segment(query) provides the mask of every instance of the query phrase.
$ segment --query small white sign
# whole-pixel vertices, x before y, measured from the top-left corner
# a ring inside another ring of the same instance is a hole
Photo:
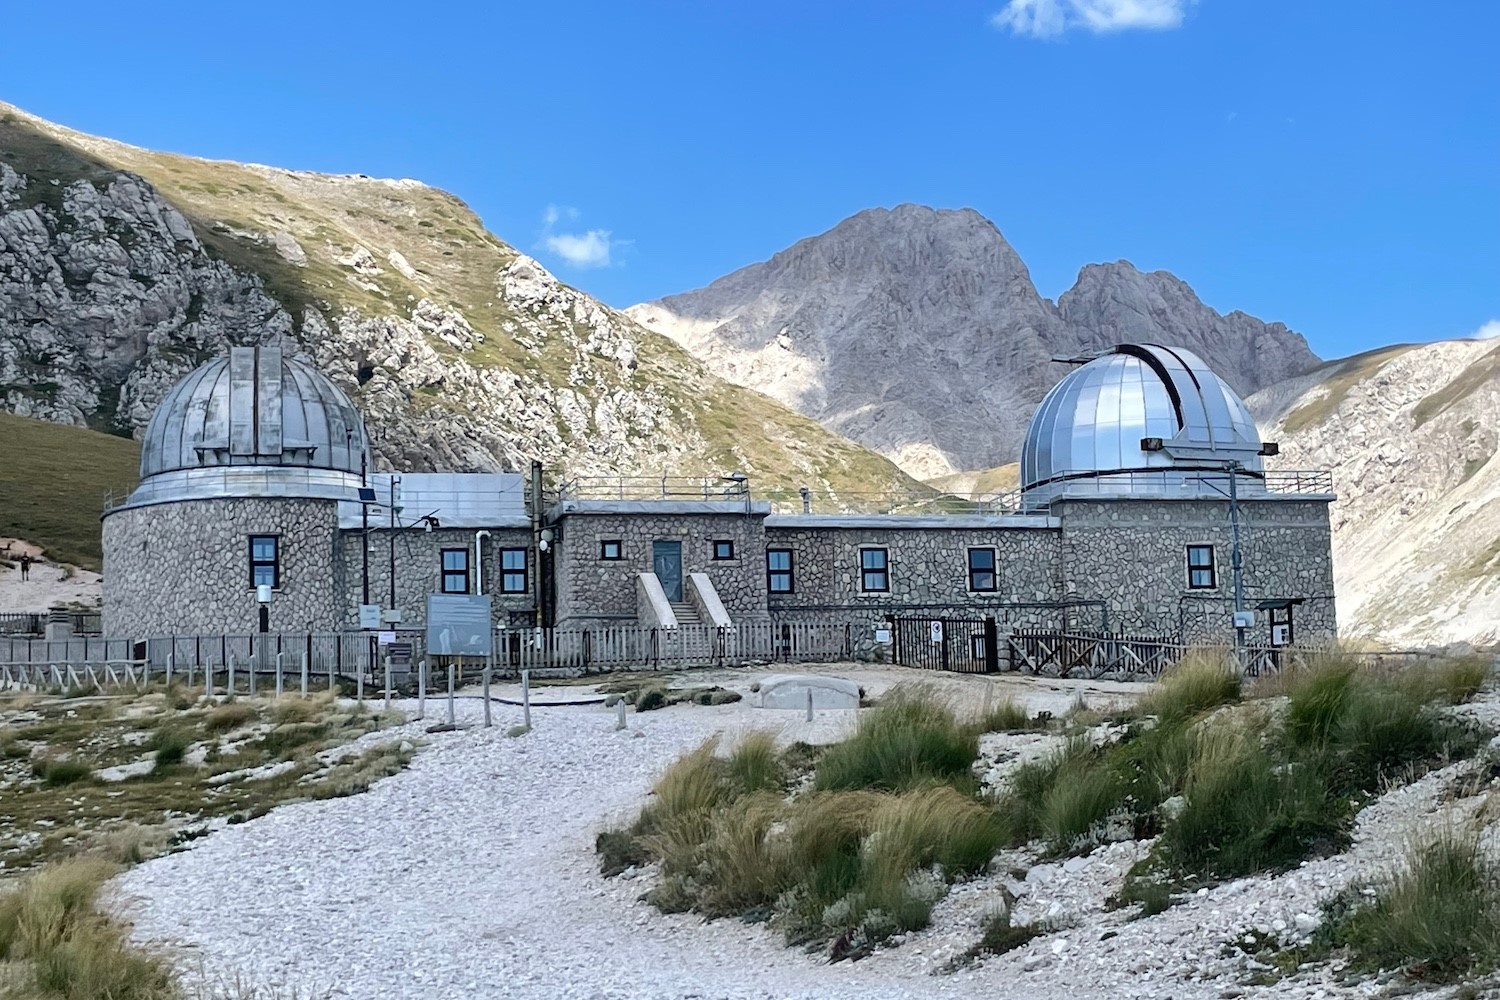
[[[1233,615],[1234,628],[1249,628],[1254,626],[1255,622],[1254,612],[1250,611],[1236,611]]]
[[[387,610],[382,613],[381,620],[387,624],[399,624],[402,620],[402,612],[397,608],[392,610]]]
[[[1278,647],[1289,645],[1290,635],[1290,626],[1286,624],[1278,624],[1271,627],[1271,646]]]
[[[892,637],[891,630],[887,629],[875,629],[875,643],[889,646],[892,642]]]
[[[934,644],[941,644],[944,638],[943,623],[940,621],[932,621],[930,624],[931,642]]]
[[[380,631],[378,634],[378,645],[384,646],[392,644],[396,641],[396,632],[392,631]]]
[[[359,608],[359,628],[364,629],[379,629],[381,621],[381,606],[376,604],[361,604]]]

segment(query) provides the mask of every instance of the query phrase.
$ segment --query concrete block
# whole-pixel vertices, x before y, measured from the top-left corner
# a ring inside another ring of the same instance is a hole
[[[842,678],[814,675],[774,675],[761,682],[758,704],[760,708],[799,710],[806,710],[808,693],[812,693],[814,710],[850,710],[859,708],[859,688],[855,682]]]

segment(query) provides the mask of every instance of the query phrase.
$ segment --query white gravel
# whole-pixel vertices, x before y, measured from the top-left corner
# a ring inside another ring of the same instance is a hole
[[[778,934],[761,927],[658,912],[640,900],[650,876],[606,880],[598,876],[591,842],[600,828],[631,818],[656,775],[676,756],[718,731],[730,739],[754,728],[774,729],[785,740],[837,740],[852,724],[854,712],[820,712],[811,724],[799,713],[752,709],[745,703],[713,708],[682,706],[630,717],[628,732],[614,732],[614,712],[599,706],[534,709],[532,733],[507,739],[521,709],[494,705],[494,728],[424,735],[443,712],[430,702],[427,719],[362,739],[426,739],[409,769],[354,797],[281,807],[252,822],[223,827],[184,851],[135,867],[116,880],[116,904],[134,922],[136,939],[174,949],[186,970],[202,970],[212,982],[241,980],[315,996],[428,1000],[481,997],[572,998],[986,998],[1176,998],[1365,996],[1374,986],[1342,987],[1334,970],[1315,969],[1267,988],[1247,984],[1256,967],[1242,956],[1225,957],[1225,943],[1253,925],[1294,937],[1326,897],[1350,880],[1382,869],[1415,823],[1432,818],[1457,769],[1440,772],[1388,796],[1362,814],[1354,850],[1276,878],[1240,880],[1200,894],[1154,918],[1134,922],[1102,905],[1149,844],[1110,844],[1087,858],[1036,869],[1022,882],[1005,869],[1036,864],[1019,852],[1004,855],[994,875],[957,886],[935,911],[933,927],[857,963],[836,964],[784,947]],[[1020,918],[1049,918],[1070,926],[1016,951],[953,974],[933,974],[972,943],[1006,885],[1017,895]],[[1126,685],[1006,680],[1032,707],[1063,711],[1081,686],[1101,701],[1134,694]],[[875,693],[908,672],[852,669],[842,672]],[[1035,737],[1017,737],[994,751],[1033,755]],[[743,688],[753,678],[740,673],[693,678]],[[461,700],[459,722],[478,723],[481,704]],[[973,699],[985,681],[943,679]]]

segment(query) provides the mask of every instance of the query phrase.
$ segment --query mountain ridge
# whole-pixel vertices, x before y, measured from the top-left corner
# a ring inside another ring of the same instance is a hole
[[[724,383],[675,344],[559,281],[537,262],[490,233],[459,198],[420,182],[304,172],[161,153],[69,130],[0,103],[0,409],[121,433],[139,433],[160,395],[186,371],[232,344],[284,340],[334,377],[364,409],[381,466],[485,471],[542,460],[559,476],[651,471],[697,473],[742,468],[763,485],[830,487],[913,485],[889,463],[750,390]]]
[[[1194,348],[1243,394],[1319,362],[1302,337],[1282,324],[1265,324],[1238,310],[1223,315],[1202,303],[1187,284],[1166,271],[1140,272],[1127,261],[1085,265],[1074,285],[1054,303],[1037,292],[1024,261],[994,223],[973,209],[935,209],[910,203],[858,212],[830,228],[697,289],[630,307],[625,314],[677,340],[727,380],[755,388],[885,455],[914,476],[927,479],[1013,462],[1031,411],[1062,373],[1050,360],[1137,339]]]

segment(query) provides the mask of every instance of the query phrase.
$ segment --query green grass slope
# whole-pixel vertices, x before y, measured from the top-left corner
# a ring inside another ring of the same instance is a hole
[[[21,538],[45,547],[49,559],[95,569],[102,565],[100,519],[104,494],[112,490],[118,493],[133,486],[138,477],[139,445],[125,438],[0,412],[0,439],[6,443],[0,453],[0,536]]]
[[[594,366],[580,378],[577,359],[593,328],[577,316],[521,315],[498,287],[499,274],[521,254],[491,233],[460,198],[421,183],[308,173],[157,152],[73,132],[0,103],[0,156],[25,173],[58,181],[28,189],[27,198],[56,198],[61,188],[80,178],[99,184],[112,169],[141,175],[189,219],[209,253],[239,270],[254,273],[300,325],[308,309],[318,311],[336,330],[347,309],[366,317],[409,316],[422,299],[459,311],[484,339],[462,358],[479,369],[509,370],[523,377],[540,400],[563,388],[582,394],[588,402],[642,393],[664,402],[689,446],[688,454],[671,457],[668,468],[619,469],[630,474],[693,473],[742,468],[760,488],[794,490],[798,485],[845,490],[924,489],[883,458],[754,391],[723,382],[677,344],[601,304],[598,312],[636,343],[639,365],[633,372]],[[272,233],[290,234],[305,252],[306,261],[295,265],[277,253],[266,236]],[[356,273],[341,258],[356,246],[369,249],[380,271]],[[436,391],[413,405],[457,411],[463,404]],[[542,460],[566,470],[567,454],[541,455]],[[434,340],[433,347],[450,358],[458,352]],[[559,440],[572,440],[558,412]],[[496,434],[515,434],[512,428],[495,426]],[[404,267],[388,259],[397,253]]]

